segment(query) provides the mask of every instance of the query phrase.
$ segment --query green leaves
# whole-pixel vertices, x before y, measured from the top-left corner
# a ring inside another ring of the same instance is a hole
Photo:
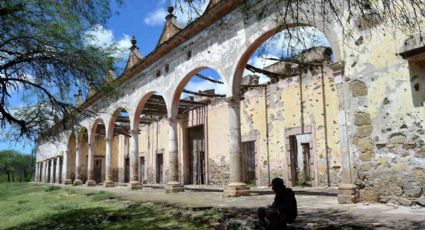
[[[97,25],[101,25],[105,23],[112,13],[110,6],[111,1],[105,0],[85,0],[61,1],[39,0],[5,0],[0,2],[0,124],[3,129],[9,127],[16,131],[18,138],[24,136],[31,139],[36,139],[47,127],[51,127],[55,118],[62,118],[68,115],[74,101],[73,95],[80,88],[87,96],[89,88],[99,89],[103,84],[107,71],[111,69],[114,59],[110,54],[111,50],[85,45],[85,32]],[[33,107],[47,104],[50,109],[42,119],[37,119],[38,113],[27,114],[23,117],[17,117],[17,114],[11,111],[10,102],[12,96],[16,95],[18,90],[22,90],[21,95],[30,96],[30,100],[25,102],[27,106]]]

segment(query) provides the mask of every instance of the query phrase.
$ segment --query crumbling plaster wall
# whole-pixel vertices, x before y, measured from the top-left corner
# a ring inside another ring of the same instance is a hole
[[[168,180],[168,171],[169,167],[168,160],[169,162],[168,153],[168,122],[166,119],[162,119],[158,122],[154,122],[148,125],[143,125],[140,130],[141,130],[138,136],[139,144],[139,157],[144,155],[145,159],[145,164],[146,170],[145,174],[147,183],[152,184],[156,183],[156,157],[158,153],[163,153],[163,176],[165,184]]]
[[[349,105],[351,151],[354,161],[355,177],[355,183],[360,189],[360,196],[361,200],[386,202],[395,201],[405,205],[410,205],[417,201],[424,204],[423,190],[425,183],[425,132],[424,128],[425,106],[414,107],[412,95],[408,62],[398,55],[406,38],[401,31],[383,31],[378,29],[371,31],[356,31],[355,37],[358,38],[356,44],[350,44],[355,48],[347,49],[345,83],[349,85],[351,99]]]

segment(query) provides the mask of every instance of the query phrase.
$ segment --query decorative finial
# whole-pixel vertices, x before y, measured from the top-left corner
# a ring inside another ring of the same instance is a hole
[[[168,13],[169,13],[166,17],[167,20],[172,19],[170,18],[174,17],[173,13],[174,11],[174,7],[170,6],[166,9],[168,9]]]
[[[80,89],[78,89],[78,94],[75,95],[75,96],[77,100],[76,105],[77,107],[83,104],[84,101],[83,100],[82,90]]]
[[[136,48],[136,45],[137,41],[134,35],[133,34],[131,41],[132,47],[131,45],[131,50],[132,50]]]

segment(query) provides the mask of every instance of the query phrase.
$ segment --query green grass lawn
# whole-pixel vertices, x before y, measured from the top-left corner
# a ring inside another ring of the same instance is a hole
[[[208,229],[207,225],[195,222],[188,221],[180,216],[172,215],[172,209],[147,203],[129,206],[126,202],[115,197],[112,193],[106,192],[84,192],[76,191],[71,188],[25,183],[2,183],[0,186],[0,229]]]

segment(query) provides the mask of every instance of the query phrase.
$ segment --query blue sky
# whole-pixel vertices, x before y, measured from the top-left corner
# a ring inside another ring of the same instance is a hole
[[[167,13],[168,0],[125,0],[124,5],[120,6],[113,5],[113,9],[118,13],[113,14],[108,23],[104,26],[100,25],[96,26],[93,30],[84,32],[88,35],[87,43],[96,44],[103,47],[108,47],[113,46],[117,48],[116,56],[122,59],[121,63],[125,63],[128,56],[131,36],[135,36],[137,40],[137,45],[141,53],[145,56],[154,50],[161,34]],[[275,52],[281,49],[276,49],[276,45],[281,47],[285,42],[285,33],[282,32],[272,38],[269,42],[269,46],[264,46],[261,53],[257,52],[251,58],[249,62],[258,67],[264,67],[274,62],[263,58],[265,57],[278,57],[282,55]],[[224,87],[198,78],[194,77],[185,88],[194,91],[215,88],[216,92],[220,94],[224,94]],[[13,149],[25,153],[30,153],[35,144],[27,141],[21,141],[17,143],[9,141],[0,141],[0,150],[9,149]],[[216,79],[220,78],[215,71],[209,69],[201,71],[201,73],[212,78]],[[178,12],[175,12],[182,26],[187,23],[187,17]],[[17,96],[11,99],[11,107],[16,107],[23,103]],[[328,45],[327,41],[319,34],[319,42],[313,45]],[[268,82],[268,78],[264,76],[260,76],[260,83]],[[249,72],[244,73],[249,75]],[[206,5],[200,6],[205,7]]]

